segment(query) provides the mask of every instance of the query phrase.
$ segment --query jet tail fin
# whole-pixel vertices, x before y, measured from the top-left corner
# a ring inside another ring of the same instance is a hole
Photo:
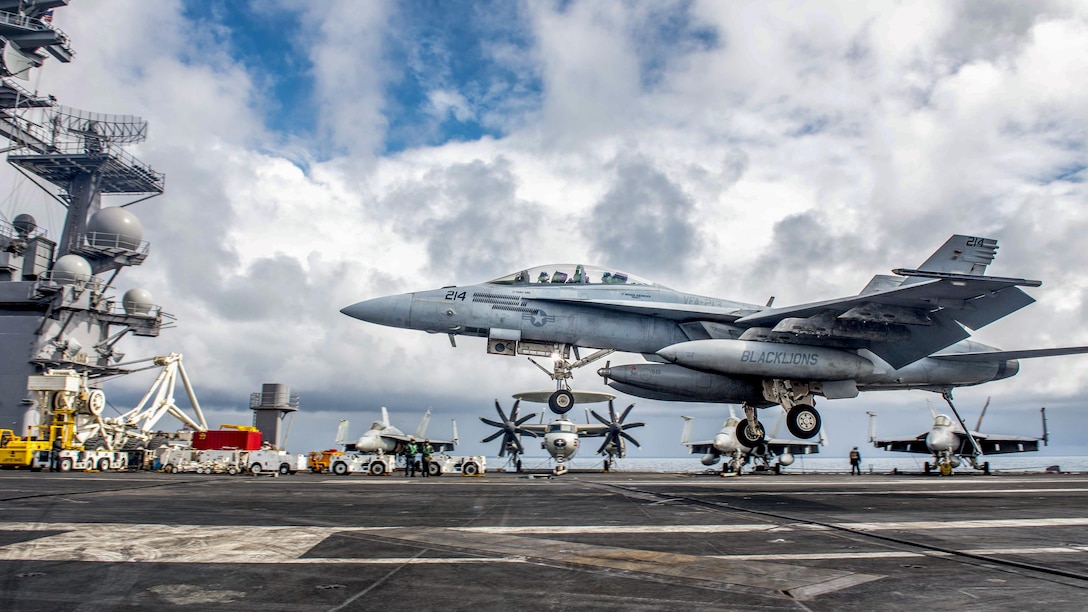
[[[1045,412],[1045,407],[1041,407],[1041,413],[1043,432],[1042,440],[1044,444],[1044,446],[1048,446],[1049,434],[1047,426],[1047,422]]]
[[[876,420],[877,414],[873,412],[869,412],[865,413],[869,416],[869,442],[874,443],[876,439]]]
[[[690,442],[690,435],[693,424],[693,417],[687,416],[682,416],[684,423],[682,434],[681,445],[688,445]]]
[[[335,444],[342,445],[347,443],[350,422],[347,420],[340,420],[339,423],[336,436]]]
[[[902,284],[904,280],[902,277],[890,275],[875,275],[861,291],[858,295],[867,295],[873,293],[894,289]]]
[[[415,433],[415,438],[422,439],[426,437],[426,430],[429,425],[430,418],[432,413],[432,409],[430,406],[425,413]]]
[[[976,426],[975,432],[981,432],[981,426],[987,409],[992,398],[988,396],[983,406],[978,419]]]
[[[998,246],[996,239],[959,235],[953,235],[917,269],[921,271],[958,274],[980,276],[984,275],[987,267],[994,259]],[[923,277],[910,277],[903,284],[909,284],[928,280]]]
[[[390,427],[390,423],[387,409],[384,405],[381,408],[382,419],[382,423],[386,428]]]

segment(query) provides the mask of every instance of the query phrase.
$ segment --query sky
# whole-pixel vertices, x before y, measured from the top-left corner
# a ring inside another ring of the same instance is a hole
[[[988,273],[1044,281],[1028,291],[1038,302],[974,334],[977,341],[1007,349],[1088,345],[1088,207],[1085,200],[1088,162],[1088,5],[1078,1],[786,2],[469,2],[463,1],[349,2],[77,0],[55,11],[54,25],[69,34],[76,56],[68,65],[49,59],[27,85],[71,107],[148,119],[149,138],[129,151],[166,175],[166,194],[128,208],[141,219],[152,255],[120,277],[118,292],[143,286],[178,323],[155,339],[127,339],[121,348],[132,358],[179,351],[211,423],[249,423],[248,398],[266,382],[288,384],[303,406],[291,419],[287,447],[296,453],[331,447],[341,418],[356,437],[387,405],[397,426],[413,431],[427,406],[435,410],[429,435],[444,438],[456,418],[464,454],[496,454],[497,443],[481,445],[496,398],[508,410],[513,392],[551,388],[552,382],[525,360],[486,355],[484,339],[461,338],[454,349],[446,337],[365,324],[338,313],[347,304],[382,295],[480,282],[536,265],[568,261],[616,267],[682,291],[752,303],[796,304],[856,294],[873,275],[919,264],[954,232],[996,238],[1002,247]],[[991,396],[983,431],[1039,436],[1038,408],[1046,405],[1052,433],[1049,455],[1088,454],[1088,418],[1080,390],[1088,355],[1023,361],[1017,377],[955,392],[970,424]],[[856,399],[819,402],[831,457],[867,442],[867,411],[879,413],[879,434],[901,436],[928,431],[934,393],[865,393]],[[646,422],[631,456],[682,456],[680,415],[696,416],[696,437],[712,437],[729,412],[723,405],[660,402],[620,396],[616,408],[636,403],[632,418]],[[31,212],[57,236],[64,213],[6,167],[1,213]],[[106,389],[112,405],[133,405],[155,378],[151,371],[114,381]],[[575,388],[607,391],[592,365],[575,373]],[[640,363],[638,355],[613,355],[613,363]]]

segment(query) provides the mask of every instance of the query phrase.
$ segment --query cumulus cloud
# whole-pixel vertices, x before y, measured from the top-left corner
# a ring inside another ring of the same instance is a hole
[[[624,266],[650,274],[666,277],[682,273],[687,261],[699,255],[702,249],[701,226],[693,215],[695,207],[693,199],[645,159],[621,159],[616,162],[611,187],[593,207],[583,230],[586,239],[597,244],[602,260],[606,262],[623,262]]]
[[[79,52],[71,66],[47,62],[40,88],[81,109],[141,115],[151,121],[150,139],[132,152],[168,175],[166,195],[134,207],[154,248],[145,266],[125,272],[120,281],[148,287],[179,324],[152,343],[125,342],[128,353],[180,350],[210,403],[230,415],[263,381],[290,383],[321,425],[294,425],[303,448],[328,446],[321,431],[346,414],[365,422],[384,403],[417,419],[425,405],[462,420],[462,438],[484,437],[467,424],[496,397],[552,384],[524,361],[485,356],[482,342],[463,338],[456,350],[443,338],[365,325],[339,315],[341,306],[378,295],[484,280],[532,265],[570,261],[606,263],[683,290],[758,303],[775,294],[779,305],[852,295],[874,274],[919,263],[953,232],[988,235],[1002,241],[993,274],[1044,279],[1036,304],[978,333],[988,343],[1013,348],[1088,343],[1088,280],[1076,263],[1088,258],[1085,180],[1088,124],[1088,12],[1079,2],[868,4],[843,2],[497,3],[460,15],[423,14],[420,3],[280,3],[260,9],[297,18],[297,30],[279,44],[309,69],[315,131],[268,121],[271,76],[235,57],[230,32],[212,14],[193,17],[181,2],[74,3],[57,11],[56,24],[70,34]],[[1025,361],[1017,378],[961,392],[965,405],[979,405],[992,392],[994,426],[1020,427],[1016,409],[1054,405],[1053,423],[1073,418],[1083,358]],[[835,450],[864,440],[863,409],[885,405],[882,431],[913,434],[928,425],[923,392],[822,403]],[[640,437],[651,453],[674,455],[680,427],[676,405],[640,400],[636,413],[656,426]],[[721,406],[684,406],[708,423],[722,420]],[[579,387],[602,388],[591,372],[577,372]],[[117,383],[132,394],[144,383]]]

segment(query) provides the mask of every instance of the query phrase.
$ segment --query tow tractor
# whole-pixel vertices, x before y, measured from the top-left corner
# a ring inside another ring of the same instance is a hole
[[[307,468],[314,473],[329,473],[331,469],[332,460],[343,455],[345,452],[333,449],[322,451],[311,451],[308,457]]]
[[[482,456],[451,456],[444,453],[431,455],[428,470],[429,476],[440,476],[444,474],[460,474],[464,476],[482,476],[486,470],[486,458]]]
[[[331,460],[330,470],[334,474],[343,476],[358,472],[374,476],[391,475],[396,466],[396,456],[382,453],[376,454],[368,454],[352,452],[346,452],[335,456]]]
[[[254,474],[277,472],[281,475],[294,474],[301,470],[307,470],[307,459],[305,455],[288,453],[284,451],[274,450],[257,450],[248,452],[244,458],[249,471]]]

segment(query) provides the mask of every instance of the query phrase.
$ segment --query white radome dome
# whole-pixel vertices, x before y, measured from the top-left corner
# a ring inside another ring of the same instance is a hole
[[[151,293],[145,289],[141,288],[132,288],[125,292],[122,301],[125,312],[129,315],[144,316],[149,315],[153,306],[153,299]]]
[[[137,217],[126,209],[119,207],[102,208],[89,219],[87,226],[87,238],[89,245],[97,247],[117,247],[132,250],[138,249],[143,237],[143,230],[142,225]]]
[[[81,256],[72,254],[68,254],[59,258],[54,264],[51,277],[54,282],[63,285],[67,285],[74,284],[78,282],[86,282],[90,280],[92,276],[92,270],[90,264]]]

